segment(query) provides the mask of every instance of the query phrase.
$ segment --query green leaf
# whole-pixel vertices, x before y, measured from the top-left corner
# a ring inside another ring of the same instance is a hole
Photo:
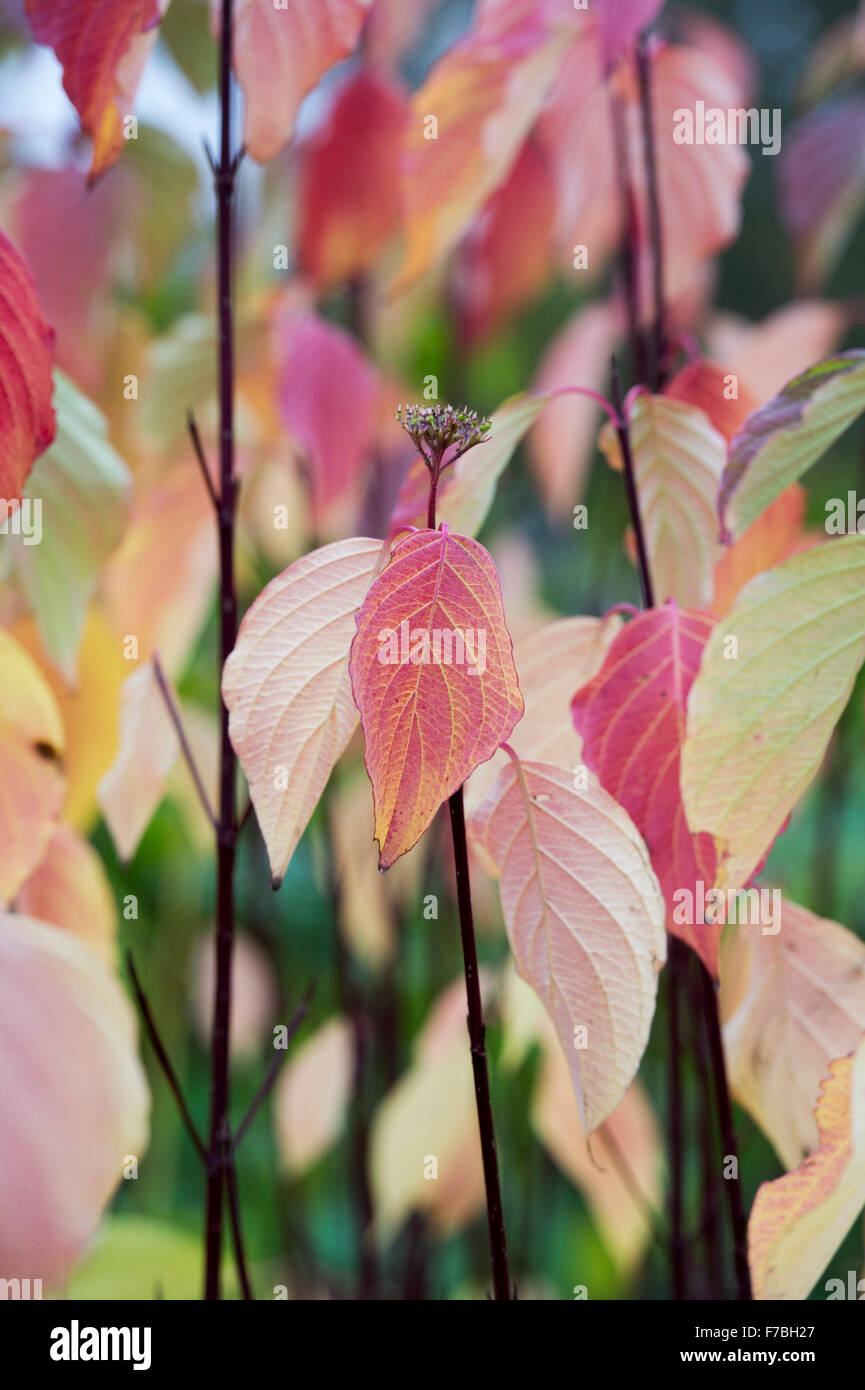
[[[36,619],[45,652],[71,684],[75,679],[86,614],[102,564],[120,540],[125,522],[131,479],[126,465],[107,439],[107,423],[100,412],[60,370],[54,372],[58,433],[50,449],[37,460],[22,496],[36,508],[41,502],[41,539],[30,544],[22,534],[6,536],[7,557]]]
[[[203,1272],[202,1242],[200,1236],[145,1217],[123,1215],[110,1217],[104,1222],[86,1256],[77,1264],[68,1281],[64,1293],[69,1300],[132,1300],[149,1301],[160,1299],[180,1301],[201,1299]],[[229,1267],[231,1258],[226,1254],[223,1261],[224,1293],[236,1297],[236,1284]]]
[[[836,723],[848,699],[865,654],[865,539],[855,534],[817,545],[753,579],[740,593],[731,612],[713,629],[689,697],[680,781],[689,828],[714,834],[718,850],[717,886],[738,888],[747,883],[818,769]]]
[[[790,381],[771,401],[754,411],[731,443],[727,463],[721,482],[719,508],[724,540],[736,539],[786,487],[802,476],[865,409],[865,350],[854,350],[829,357]]]

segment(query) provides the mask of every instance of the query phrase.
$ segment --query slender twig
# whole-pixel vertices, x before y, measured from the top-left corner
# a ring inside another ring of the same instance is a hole
[[[632,525],[636,540],[639,564],[639,571],[644,607],[648,609],[653,608],[655,602],[647,547],[640,510],[633,458],[630,442],[628,423],[625,417],[618,369],[615,356],[612,360],[612,392],[613,404],[618,416],[617,430],[623,461],[623,469]]]
[[[494,1125],[485,1044],[485,1031],[473,918],[463,792],[462,786],[448,798],[454,853],[458,904],[468,1010],[467,1020],[482,1154],[494,1296],[497,1301],[508,1301],[512,1297]],[[436,529],[435,502],[438,468],[432,468],[428,512],[428,527]]]
[[[191,439],[195,456],[199,466],[206,489],[217,514],[219,513],[220,503],[215,488],[193,412],[190,409],[187,413],[187,426]]]
[[[485,1045],[485,1032],[473,920],[465,821],[463,791],[461,787],[449,798],[449,805],[455,860],[457,890],[468,1009],[468,1029],[483,1161],[494,1298],[500,1301],[512,1298],[494,1126]]]
[[[720,1209],[720,1176],[717,1159],[718,1149],[714,1122],[715,1114],[711,1076],[711,1060],[708,1054],[708,1023],[703,1009],[690,1009],[693,1054],[696,1060],[698,1080],[696,1103],[698,1114],[702,1191],[702,1211],[698,1235],[704,1250],[707,1275],[707,1295],[713,1299],[721,1299],[724,1293],[724,1272],[722,1235],[719,1221]],[[701,965],[692,951],[688,965],[699,972]]]
[[[218,823],[214,814],[184,729],[181,718],[165,675],[158,655],[154,654],[152,661],[155,676],[168,712],[177,734],[181,749],[202,807],[211,825],[217,830]]]
[[[235,645],[237,626],[237,604],[234,573],[234,528],[236,493],[234,470],[234,332],[232,290],[233,249],[232,240],[233,199],[237,161],[232,152],[231,92],[233,0],[223,0],[219,73],[221,132],[219,164],[211,157],[217,205],[218,352],[220,482],[218,520],[220,584],[220,673]],[[211,1053],[209,1150],[213,1160],[221,1155],[223,1137],[228,1127],[229,1085],[229,1030],[231,1007],[231,964],[234,930],[234,873],[236,844],[235,759],[229,735],[228,710],[220,697],[220,790],[217,838],[217,914],[214,1006]],[[205,1235],[206,1246],[205,1297],[210,1301],[220,1298],[220,1265],[223,1219],[223,1164],[214,1161],[207,1176]]]
[[[669,1223],[670,1229],[669,1247],[673,1298],[678,1302],[687,1297],[684,1225],[684,1144],[682,1067],[681,1009],[683,998],[683,973],[686,949],[678,938],[670,936],[669,940],[667,972],[669,1143],[670,1165]]]
[[[653,322],[648,386],[656,393],[663,385],[666,345],[665,336],[665,303],[662,229],[651,90],[651,67],[645,34],[637,40],[636,50],[646,181],[646,191],[651,248],[653,289]]]
[[[232,1164],[227,1164],[225,1178],[234,1253],[244,1301],[254,1301],[254,1295],[248,1271],[241,1222],[236,1170]]]
[[[621,221],[620,253],[625,303],[631,349],[631,369],[636,380],[643,383],[646,378],[646,347],[640,323],[637,252],[637,216],[629,162],[626,116],[622,102],[615,94],[610,95],[610,110]]]
[[[261,1084],[235,1133],[231,1153],[235,1154],[261,1106],[269,1093],[288,1054],[288,1044],[299,1029],[309,1009],[314,992],[315,986],[311,983],[304,997],[295,1012],[287,1028],[284,1048],[277,1049]]]
[[[187,1105],[174,1069],[162,1041],[146,996],[141,985],[134,963],[132,953],[128,950],[126,954],[126,962],[140,1012],[153,1048],[175,1100],[184,1125],[203,1163],[207,1164],[209,1160],[208,1152],[200,1135]]]
[[[734,1243],[734,1260],[739,1300],[746,1301],[752,1298],[751,1284],[747,1253],[747,1226],[739,1168],[739,1158],[724,1056],[716,988],[709,973],[701,963],[701,974],[705,1016],[718,1109],[724,1160],[735,1159],[736,1172],[734,1177],[725,1179]]]

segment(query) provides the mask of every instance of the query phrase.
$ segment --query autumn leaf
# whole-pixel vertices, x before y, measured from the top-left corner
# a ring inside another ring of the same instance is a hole
[[[715,565],[721,553],[715,503],[726,456],[725,441],[700,408],[668,397],[639,393],[630,407],[628,422],[635,477],[654,593],[658,603],[672,598],[684,606],[707,606],[712,600]],[[618,437],[608,423],[601,434],[601,445],[614,467],[622,468]]]
[[[673,603],[639,615],[616,635],[598,674],[575,695],[572,705],[573,720],[582,738],[584,763],[599,777],[601,785],[626,810],[645,840],[667,904],[667,929],[693,946],[710,972],[717,978],[720,925],[675,921],[676,891],[689,892],[695,904],[698,881],[708,890],[715,883],[715,852],[711,835],[690,833],[678,782],[688,694],[701,663],[704,648],[714,623],[708,614],[683,610]]]
[[[606,302],[581,307],[552,341],[542,360],[536,381],[536,396],[549,403],[540,415],[528,441],[528,456],[546,508],[552,517],[566,517],[581,497],[596,438],[599,411],[597,402],[567,389],[576,385],[603,392],[609,375],[609,360],[622,329],[622,315],[617,303]]]
[[[382,541],[362,538],[330,543],[295,562],[267,585],[245,614],[234,651],[223,669],[223,695],[230,714],[230,737],[247,779],[275,881],[281,879],[338,758],[359,722],[348,674],[348,656],[355,630],[355,618],[381,559]]]
[[[865,130],[865,102],[859,94],[852,94],[827,104],[796,121],[785,138],[780,167],[780,202],[783,219],[793,241],[800,291],[812,290],[824,283],[848,245],[865,204],[865,177],[861,154]]]
[[[101,858],[86,839],[71,827],[61,824],[54,831],[43,860],[16,894],[15,905],[17,912],[69,931],[90,947],[109,967],[113,966],[116,953],[117,909],[111,885]]]
[[[279,1078],[274,1097],[274,1113],[276,1138],[283,1167],[293,1175],[300,1175],[314,1165],[338,1139],[346,1121],[351,1092],[353,1069],[353,1037],[351,1024],[344,1018],[334,1017],[310,1034],[290,1057]]]
[[[525,141],[505,181],[494,191],[458,247],[451,278],[461,337],[467,345],[486,339],[504,321],[541,292],[552,272],[552,235],[555,213],[555,193],[548,165],[535,140]]]
[[[715,565],[712,611],[720,618],[728,613],[741,589],[752,579],[808,546],[812,541],[804,527],[807,495],[802,485],[792,484],[766,508],[732,545],[724,548]]]
[[[664,397],[698,408],[707,416],[713,428],[729,442],[735,435],[758,404],[757,399],[748,391],[746,383],[740,383],[735,375],[716,363],[707,359],[700,359],[681,368],[664,387]]]
[[[787,486],[794,482],[815,463],[865,409],[865,351],[853,350],[819,362],[791,381],[774,398],[751,415],[731,443],[718,500],[718,508],[726,540],[740,535]]]
[[[288,317],[279,330],[278,399],[282,418],[294,438],[309,470],[314,523],[319,528],[335,504],[354,493],[375,435],[380,388],[377,374],[351,335],[311,313]]]
[[[130,0],[120,5],[114,0],[27,0],[26,9],[36,42],[51,46],[63,68],[63,85],[78,114],[83,129],[94,141],[90,179],[94,180],[115,162],[123,146],[123,120],[130,112],[141,75],[155,41],[157,26],[170,0]]]
[[[271,0],[234,0],[234,71],[246,101],[244,144],[254,159],[263,164],[274,157],[292,138],[299,103],[333,64],[352,53],[373,0],[319,0],[311,7],[307,0],[288,0],[277,8]],[[212,0],[212,30],[218,34],[221,24],[221,0]]]
[[[728,1073],[733,1095],[750,1113],[771,1140],[785,1168],[794,1168],[819,1145],[814,1115],[820,1084],[833,1060],[857,1046],[865,1033],[865,943],[841,925],[818,917],[779,892],[771,929],[732,924],[726,929],[721,955],[721,1008]]]
[[[729,614],[710,637],[688,700],[687,733],[683,748],[681,785],[688,821],[693,830],[715,836],[718,848],[718,886],[737,888],[748,881],[818,769],[834,727],[848,699],[865,653],[865,537],[841,537],[796,555],[745,585]],[[729,657],[731,637],[737,643],[734,658]]]
[[[510,736],[509,745],[521,758],[551,763],[563,770],[571,769],[573,775],[580,760],[582,745],[573,723],[570,706],[574,685],[586,684],[597,673],[622,622],[620,615],[610,614],[604,619],[589,617],[559,618],[532,629],[514,641],[514,658],[525,707],[524,715]],[[490,790],[507,756],[502,750],[475,771],[467,787],[466,807],[476,806]]]
[[[45,323],[29,271],[8,239],[0,231],[0,398],[2,402],[0,446],[0,507],[11,511],[10,504],[20,497],[24,483],[36,458],[54,440],[55,419],[52,407],[52,361],[54,342],[53,330]]]
[[[650,25],[662,7],[664,0],[599,0],[598,10],[601,36],[602,51],[605,63],[609,64],[621,57],[629,55],[640,33]]]
[[[396,80],[373,70],[360,69],[340,90],[325,121],[302,150],[298,192],[300,219],[297,235],[297,258],[300,269],[322,289],[346,282],[370,270],[398,228],[400,217],[398,160],[408,108],[403,88]]]
[[[377,1235],[382,1242],[392,1237],[412,1211],[425,1213],[436,1232],[445,1236],[468,1224],[484,1205],[484,1183],[472,1071],[465,1027],[465,983],[459,978],[437,996],[414,1043],[412,1062],[375,1111],[370,1133],[369,1166]],[[481,970],[480,986],[485,1007],[489,1004],[489,976]]]
[[[396,544],[388,564],[371,587],[358,616],[349,665],[353,693],[363,724],[366,767],[374,790],[375,834],[380,850],[380,867],[386,869],[419,840],[439,808],[507,738],[524,710],[506,626],[498,576],[489,553],[473,539],[450,532],[446,524],[441,531],[420,530]]]
[[[99,803],[120,858],[125,862],[132,859],[143,835],[165,793],[165,782],[179,751],[179,742],[152,664],[146,663],[134,671],[125,682],[121,697],[120,744],[115,761],[101,779],[98,790]]]
[[[132,481],[126,465],[108,442],[106,421],[94,405],[59,371],[54,373],[58,428],[55,441],[36,463],[22,495],[39,509],[39,544],[23,534],[8,539],[12,562],[29,607],[35,615],[45,650],[70,683],[74,683],[87,612],[103,564],[121,539]]]
[[[761,405],[780,391],[791,378],[804,372],[812,364],[828,356],[836,347],[846,328],[848,315],[843,303],[802,298],[785,305],[757,323],[726,311],[714,314],[707,325],[706,334],[709,355],[716,361],[728,364],[750,395]]]
[[[16,1271],[29,1270],[55,1288],[63,1280],[94,1234],[99,1219],[121,1179],[127,1155],[143,1155],[148,1140],[149,1092],[137,1053],[135,1017],[123,990],[96,954],[69,932],[23,916],[0,915],[0,1016],[3,1022],[4,1052],[14,1047],[15,1066],[5,1066],[0,1108],[0,1275],[18,1278]]]
[[[62,760],[65,742],[63,725],[54,696],[30,656],[9,633],[0,628],[0,842],[4,848],[0,857],[0,905],[8,903],[42,860],[61,811],[65,790]]]
[[[759,1186],[748,1222],[748,1254],[755,1299],[805,1300],[849,1230],[865,1202],[865,1042],[854,1054],[832,1061],[814,1115],[820,1138],[819,1149],[792,1172]]]
[[[506,178],[553,82],[563,47],[563,33],[545,21],[539,10],[491,32],[482,26],[444,54],[413,98],[404,147],[403,188],[406,224],[406,250],[394,291],[402,291],[454,246],[491,194]]]
[[[33,660],[54,698],[66,736],[63,757],[66,791],[62,817],[65,822],[86,833],[98,815],[97,784],[114,759],[118,744],[118,710],[122,685],[129,673],[129,663],[124,658],[120,641],[110,629],[100,608],[92,606],[85,625],[79,657],[79,668],[75,685],[71,687],[45,655],[35,621],[29,616],[17,620],[9,632]]]
[[[572,774],[542,762],[521,762],[515,755],[469,823],[472,841],[498,877],[504,920],[519,973],[535,990],[551,1018],[568,1063],[584,1132],[590,1134],[613,1112],[636,1074],[654,1013],[658,973],[665,959],[664,905],[645,844],[626,813],[600,787],[575,788]]]

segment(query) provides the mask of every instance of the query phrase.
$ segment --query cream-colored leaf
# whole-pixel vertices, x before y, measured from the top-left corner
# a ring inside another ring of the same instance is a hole
[[[148,1141],[149,1093],[137,1052],[134,1012],[115,978],[93,952],[69,932],[22,916],[2,915],[0,923],[0,1278],[40,1278],[50,1285],[62,1279],[90,1240],[104,1208],[122,1179],[127,1155],[141,1159]]]
[[[623,809],[599,787],[576,790],[572,774],[542,762],[520,762],[515,759],[500,775],[493,790],[470,821],[473,840],[499,876],[503,915],[519,973],[536,991],[552,1019],[568,1061],[584,1132],[591,1133],[612,1113],[635,1076],[647,1040],[655,1006],[658,974],[666,955],[665,906],[644,842]]]
[[[309,1036],[287,1063],[277,1084],[274,1103],[277,1140],[284,1167],[295,1175],[305,1172],[336,1142],[344,1124],[350,1095],[353,1067],[352,1028],[346,1019],[335,1017]]]
[[[814,1113],[820,1086],[832,1060],[857,1047],[865,1034],[865,943],[837,922],[825,920],[783,897],[775,934],[765,934],[761,926],[728,925],[724,936],[721,960],[721,1006],[729,1081],[734,1095],[768,1135],[786,1169],[794,1168],[819,1145]]]
[[[152,665],[148,663],[136,670],[125,682],[121,695],[120,744],[116,759],[99,783],[98,792],[99,802],[120,858],[125,861],[131,860],[165,792],[165,784],[178,752],[179,743]]]
[[[247,780],[275,879],[281,879],[333,768],[359,722],[348,674],[348,654],[356,629],[355,618],[379,563],[383,544],[378,540],[356,538],[324,546],[297,560],[267,585],[244,616],[235,649],[223,669],[223,695],[230,714],[230,736]]]
[[[832,1061],[819,1100],[815,1116],[820,1138],[819,1148],[797,1169],[761,1186],[755,1197],[748,1224],[748,1249],[754,1297],[763,1300],[805,1300],[865,1204],[865,1041],[855,1054]]]

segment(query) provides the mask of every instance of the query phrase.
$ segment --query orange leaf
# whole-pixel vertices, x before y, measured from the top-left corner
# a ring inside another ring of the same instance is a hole
[[[441,531],[420,530],[397,544],[384,571],[373,583],[359,613],[349,664],[353,693],[363,724],[366,766],[374,789],[375,835],[380,847],[380,867],[386,869],[421,838],[439,807],[506,740],[524,710],[505,621],[498,575],[489,553],[475,540],[449,532],[446,523]]]
[[[865,1200],[865,1042],[856,1053],[831,1062],[828,1077],[824,1082],[815,1115],[821,1146],[795,1170],[759,1187],[750,1215],[748,1229],[749,1260],[755,1299],[805,1300],[855,1220]]]
[[[26,9],[36,41],[51,46],[63,67],[63,87],[78,112],[83,130],[94,140],[90,180],[94,180],[115,162],[123,145],[123,119],[129,114],[140,77],[156,38],[157,25],[170,0],[56,0],[27,0]]]
[[[22,887],[16,897],[16,911],[64,929],[79,937],[110,966],[114,965],[116,943],[117,911],[111,887],[101,858],[84,837],[71,827],[61,824],[55,830],[42,862]]]
[[[55,699],[33,660],[10,634],[0,628],[0,846],[0,904],[9,901],[43,857],[63,804],[65,782],[61,766],[64,743],[63,725]]]

